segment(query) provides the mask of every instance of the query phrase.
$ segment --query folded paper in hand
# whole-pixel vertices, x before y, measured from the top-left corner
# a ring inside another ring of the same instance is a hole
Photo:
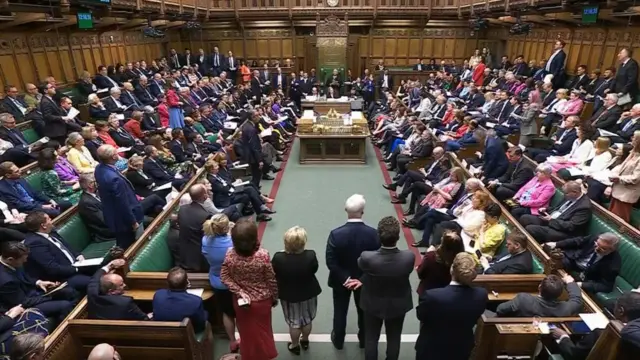
[[[242,181],[241,179],[237,179],[232,185],[235,187],[238,187],[247,185],[251,182],[249,181]]]
[[[202,288],[195,288],[193,289],[187,289],[187,293],[201,297],[202,297],[203,293],[204,293],[204,289]]]
[[[67,282],[64,282],[56,287],[49,290],[43,294],[43,296],[47,296],[51,295],[56,292],[64,288],[68,285]]]
[[[485,126],[489,128],[493,128],[497,125],[495,123],[487,122],[486,122]]]
[[[69,111],[67,115],[67,116],[69,119],[73,119],[81,113],[74,107],[72,107]]]
[[[601,136],[606,137],[617,137],[618,135],[616,133],[610,132],[606,130],[602,129],[599,129],[599,132]]]
[[[93,258],[91,259],[86,259],[78,261],[77,261],[72,265],[75,267],[97,266],[98,266],[103,262],[104,258]]]
[[[125,118],[124,114],[116,114],[116,118],[119,120],[124,120]]]
[[[264,137],[271,136],[272,134],[272,129],[270,128],[268,128],[264,130],[260,133],[260,137]]]
[[[237,128],[238,124],[235,122],[225,122],[224,124],[224,128],[226,129],[235,130]]]
[[[159,191],[171,189],[173,183],[169,182],[163,185],[158,186],[152,189],[152,191]]]
[[[232,168],[239,169],[249,168],[249,164],[247,163],[242,164],[238,161],[237,161],[233,163],[232,164]]]
[[[595,329],[605,329],[609,322],[608,318],[603,314],[599,312],[594,313],[583,313],[579,314],[580,317],[589,328],[592,332]]]
[[[125,152],[127,152],[131,150],[131,147],[119,147],[117,150],[118,153]]]

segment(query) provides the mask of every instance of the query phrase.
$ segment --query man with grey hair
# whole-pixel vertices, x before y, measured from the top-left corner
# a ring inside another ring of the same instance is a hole
[[[575,181],[569,181],[563,185],[562,190],[565,196],[561,203],[554,207],[548,209],[543,207],[538,210],[539,215],[522,215],[519,220],[520,222],[531,235],[535,239],[540,243],[553,242],[586,234],[588,229],[588,224],[592,217],[591,201],[587,196],[583,194],[581,185]]]
[[[132,185],[119,171],[114,165],[119,158],[117,151],[112,145],[101,145],[97,151],[98,159],[100,163],[96,168],[94,173],[103,207],[104,220],[109,229],[115,234],[118,246],[125,250],[142,234],[143,228],[142,222],[144,218],[144,212],[141,204],[136,195]]]
[[[106,110],[111,113],[122,114],[128,119],[131,115],[132,111],[128,107],[121,98],[121,91],[119,87],[112,87],[110,90],[110,96],[103,99],[102,102]]]
[[[598,292],[608,293],[612,291],[614,287],[615,280],[621,269],[621,257],[618,251],[619,244],[621,240],[615,233],[604,233],[599,235],[591,235],[552,242],[544,245],[550,249],[561,249],[564,255],[563,260],[563,266],[567,272],[577,272],[579,277],[577,284],[584,290],[591,294],[600,293]]]
[[[1,139],[8,143],[1,144],[0,155],[0,162],[11,161],[20,167],[24,166],[36,160],[38,155],[36,151],[41,147],[41,143],[36,143],[31,146],[24,136],[16,127],[16,120],[13,115],[6,113],[0,113],[0,139]]]
[[[450,221],[455,219],[454,211],[459,208],[463,208],[471,204],[473,194],[482,187],[482,182],[476,178],[469,178],[465,184],[465,193],[457,199],[445,213],[438,211],[427,206],[422,207],[417,211],[415,216],[411,219],[403,218],[403,225],[410,228],[424,229],[421,240],[412,244],[415,247],[429,247],[429,244],[434,245],[439,244],[441,239],[437,236],[430,240],[436,225],[444,221]]]
[[[608,93],[604,99],[604,103],[593,115],[589,120],[592,126],[597,129],[601,129],[614,132],[616,123],[619,120],[622,113],[622,108],[617,103],[619,98],[617,94],[613,93]]]
[[[363,274],[358,265],[358,259],[363,251],[374,251],[380,247],[377,230],[365,224],[362,219],[366,202],[363,196],[359,194],[355,194],[348,198],[345,204],[345,210],[347,214],[347,223],[331,231],[327,240],[326,253],[326,263],[329,270],[328,285],[333,289],[333,329],[331,333],[331,341],[336,349],[342,350],[346,333],[346,323],[350,299],[353,292],[357,312],[358,324],[358,336],[360,348],[364,348],[364,319],[362,310],[360,306],[360,288],[362,284],[359,280]]]
[[[80,175],[79,182],[82,192],[78,205],[78,211],[82,221],[89,231],[93,242],[99,242],[112,241],[116,240],[115,236],[106,224],[104,218],[102,202],[97,193],[97,185],[93,174],[84,173]]]
[[[612,137],[610,139],[612,143],[626,143],[630,142],[633,136],[634,132],[640,130],[640,103],[633,105],[631,109],[627,112],[623,112],[621,116],[613,130],[618,136]]]

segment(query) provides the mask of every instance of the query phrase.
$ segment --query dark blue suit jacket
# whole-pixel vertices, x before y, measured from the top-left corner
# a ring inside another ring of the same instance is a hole
[[[175,174],[165,167],[164,165],[157,161],[147,158],[143,161],[143,172],[148,176],[158,185],[164,184],[174,180]]]
[[[483,288],[454,285],[449,285],[445,287],[426,290],[420,297],[419,304],[416,309],[418,319],[422,324],[416,344],[416,359],[445,360],[465,360],[469,358],[474,345],[474,337],[473,328],[485,310],[488,299],[487,290]]]
[[[47,296],[42,296],[42,292],[35,286],[35,281],[29,277],[23,269],[12,269],[1,263],[0,264],[0,304],[7,310],[12,307],[22,304],[25,309],[52,299]]]
[[[164,86],[164,84],[157,83],[156,80],[151,79],[148,84],[149,90],[152,95],[157,98],[162,92],[161,90]]]
[[[487,179],[495,179],[503,175],[507,170],[509,163],[505,153],[501,144],[501,140],[498,138],[488,138],[486,144],[484,154],[484,162],[483,166],[484,174]]]
[[[558,54],[554,57],[553,57],[552,61],[549,65],[549,73],[554,75],[554,80],[556,80],[564,75],[564,71],[566,58],[566,54],[564,50],[560,50]]]
[[[198,296],[190,294],[185,291],[174,291],[167,289],[160,289],[154,295],[152,304],[153,308],[153,320],[158,321],[172,321],[181,322],[184,318],[188,318],[192,321],[195,333],[205,330],[208,314],[204,309],[202,299]]]
[[[13,115],[16,120],[22,120],[26,117],[25,116],[15,103],[8,98],[10,97],[5,97],[2,101],[2,103],[8,112]],[[25,110],[28,106],[26,105],[22,99],[18,98],[14,100],[19,103]]]
[[[0,127],[0,138],[11,143],[16,147],[21,147],[23,148],[29,144],[29,143],[24,136],[21,131],[16,128],[10,129],[4,127]]]
[[[76,269],[60,249],[50,241],[36,233],[28,233],[23,243],[28,246],[30,251],[28,259],[25,265],[25,269],[29,276],[35,279],[39,279],[51,281],[65,281],[69,278],[77,273]],[[80,254],[69,246],[59,234],[55,231],[50,234],[51,237],[55,238],[65,246],[74,259]]]
[[[327,240],[326,253],[326,262],[329,272],[328,285],[331,287],[342,287],[345,282],[348,278],[359,279],[362,275],[362,271],[359,267],[357,261],[363,251],[373,251],[379,249],[380,245],[377,230],[365,224],[364,222],[359,221],[357,222],[349,222],[331,231]]]
[[[141,205],[136,196],[133,186],[115,167],[103,164],[99,164],[96,168],[94,174],[98,187],[98,192],[103,204],[103,211],[105,223],[114,233],[128,233],[132,231],[135,222],[141,224],[144,217],[143,211]]]
[[[577,138],[577,131],[573,128],[567,131],[570,131],[565,135],[560,144],[554,144],[552,150],[553,155],[563,156],[569,154],[574,142]],[[563,128],[556,131],[556,139],[558,140],[562,137],[562,133],[567,130]]]
[[[139,309],[132,297],[123,295],[115,295],[101,294],[99,289],[101,277],[106,274],[103,269],[99,269],[94,275],[87,288],[88,306],[88,319],[119,320],[130,320],[135,321],[148,320],[147,315]]]
[[[10,208],[15,208],[21,212],[28,212],[33,211],[39,208],[44,204],[48,204],[51,200],[42,193],[34,190],[25,179],[19,178],[21,179],[12,180],[4,178],[0,180],[0,198],[4,199],[8,203]],[[34,202],[28,202],[21,199],[13,185],[16,182],[22,185],[26,192],[33,198]]]
[[[107,77],[100,74],[96,74],[94,77],[93,82],[99,90],[100,89],[110,89],[114,87],[114,85],[111,80]]]

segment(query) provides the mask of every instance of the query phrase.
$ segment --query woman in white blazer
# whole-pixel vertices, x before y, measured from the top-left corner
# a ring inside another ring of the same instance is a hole
[[[607,170],[612,163],[613,156],[609,150],[610,144],[609,138],[605,137],[599,137],[595,142],[592,152],[588,157],[588,160],[580,164],[562,169],[557,172],[558,176],[565,180],[577,180]]]
[[[609,180],[614,184],[611,187],[611,195],[612,199],[610,209],[613,213],[619,216],[624,220],[630,222],[631,214],[634,204],[640,199],[640,131],[635,131],[632,140],[633,149],[630,154],[623,163],[613,169]]]

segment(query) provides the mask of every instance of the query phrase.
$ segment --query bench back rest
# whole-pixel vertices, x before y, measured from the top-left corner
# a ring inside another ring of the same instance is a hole
[[[135,256],[130,265],[130,271],[141,272],[165,272],[169,270],[173,267],[173,260],[167,242],[170,229],[170,221],[167,220],[163,223],[155,234],[154,233],[149,241]]]
[[[42,184],[41,180],[42,176],[42,171],[37,167],[36,167],[29,171],[27,175],[23,175],[23,177],[27,182],[33,189],[35,191],[42,191]]]
[[[85,249],[92,242],[90,233],[83,222],[79,214],[75,213],[64,223],[58,226],[57,231],[68,244],[70,247],[79,252]]]
[[[94,346],[101,343],[108,343],[116,348],[123,359],[185,360],[200,359],[206,355],[198,354],[198,346],[193,328],[190,321],[186,319],[181,322],[135,321],[115,321],[103,320],[71,319],[69,323],[69,330],[78,354],[86,358]]]

